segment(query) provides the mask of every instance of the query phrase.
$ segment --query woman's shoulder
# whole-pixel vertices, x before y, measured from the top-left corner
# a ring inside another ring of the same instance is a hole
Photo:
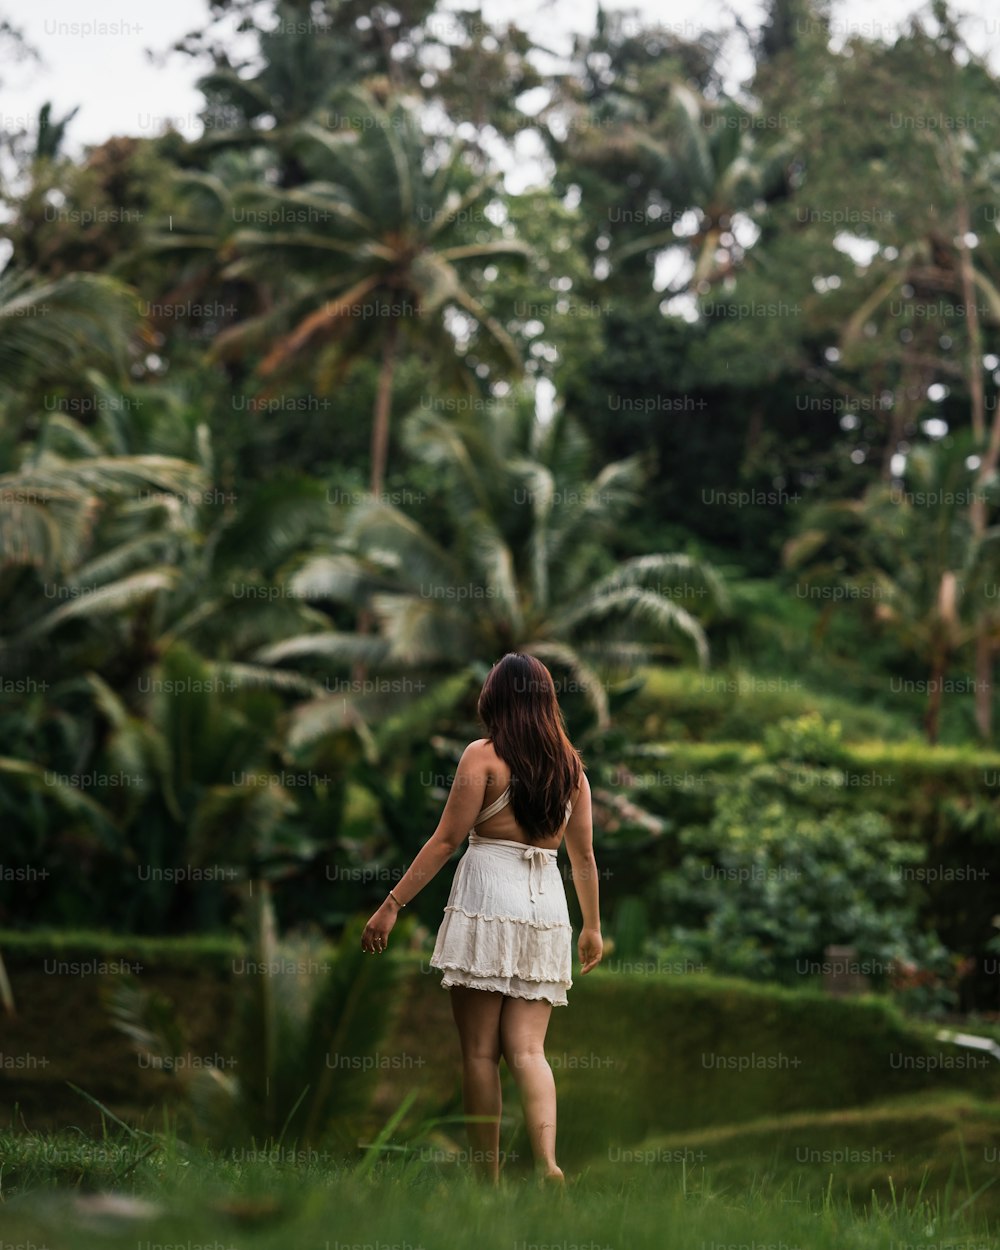
[[[497,753],[491,739],[487,738],[481,738],[470,743],[467,750],[480,767],[484,768],[489,781],[494,781],[505,785],[509,779],[510,773],[509,767]]]
[[[496,764],[502,763],[494,748],[491,740],[487,738],[480,738],[469,743],[464,753],[471,759],[488,768]]]
[[[470,744],[470,749],[474,751],[483,759],[491,763],[502,764],[503,763],[494,746],[492,739],[488,738],[480,738]]]

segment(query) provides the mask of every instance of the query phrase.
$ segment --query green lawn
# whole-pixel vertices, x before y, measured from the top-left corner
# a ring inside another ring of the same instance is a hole
[[[0,1138],[5,1167],[15,1178],[13,1192],[5,1179],[0,1219],[5,1245],[46,1246],[54,1250],[104,1250],[108,1246],[273,1247],[277,1250],[447,1250],[461,1246],[522,1250],[543,1246],[569,1250],[718,1250],[732,1246],[794,1250],[871,1250],[999,1246],[960,1172],[946,1191],[918,1196],[917,1188],[899,1183],[867,1201],[862,1194],[850,1199],[842,1168],[818,1168],[814,1184],[773,1171],[766,1148],[739,1174],[721,1162],[642,1162],[594,1167],[571,1176],[564,1194],[541,1191],[532,1177],[505,1178],[496,1191],[469,1178],[462,1166],[396,1158],[364,1177],[329,1159],[271,1162],[224,1159],[189,1150],[170,1138],[132,1140],[119,1133],[103,1140]],[[60,1169],[63,1184],[51,1184]]]

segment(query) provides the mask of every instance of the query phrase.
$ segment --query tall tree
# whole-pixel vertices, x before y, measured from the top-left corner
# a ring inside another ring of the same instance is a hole
[[[938,741],[944,692],[954,665],[981,627],[989,586],[995,586],[1000,566],[1000,530],[978,531],[971,524],[966,499],[976,477],[967,462],[971,441],[967,434],[933,447],[919,447],[910,454],[903,486],[880,484],[870,486],[862,499],[820,504],[805,513],[800,534],[787,544],[785,566],[806,576],[807,583],[844,590],[844,601],[862,605],[874,625],[890,631],[904,652],[920,660],[927,672],[924,729],[930,743]]]
[[[307,560],[292,579],[300,593],[337,602],[369,604],[380,626],[376,638],[326,629],[283,641],[260,651],[262,663],[315,665],[334,671],[361,658],[384,676],[403,671],[425,681],[432,691],[447,690],[452,701],[467,699],[484,663],[514,648],[535,654],[559,673],[559,685],[587,703],[598,725],[608,727],[608,679],[633,674],[637,665],[689,655],[707,663],[708,644],[703,623],[724,608],[727,594],[713,568],[682,553],[654,553],[615,562],[607,550],[608,539],[637,501],[645,473],[637,458],[609,464],[591,476],[587,442],[565,412],[544,426],[523,400],[488,416],[457,420],[422,411],[406,427],[411,453],[435,468],[442,489],[436,505],[445,510],[440,535],[402,507],[371,500],[351,511],[340,552]],[[296,714],[297,733],[307,740],[342,720],[344,699],[335,697],[304,705]],[[376,710],[385,700],[376,695],[370,706]]]
[[[300,131],[298,149],[311,181],[292,191],[261,192],[259,204],[265,228],[237,230],[232,243],[239,256],[229,272],[281,280],[285,291],[270,310],[222,333],[212,351],[220,360],[269,344],[257,371],[269,381],[309,360],[323,389],[343,377],[357,361],[377,353],[380,365],[371,436],[371,494],[382,494],[387,459],[394,373],[404,349],[424,350],[438,375],[472,393],[499,367],[506,374],[521,372],[519,347],[483,303],[485,268],[530,255],[528,247],[491,223],[504,215],[491,175],[479,176],[467,165],[462,143],[431,149],[412,112],[401,104],[384,111],[368,98],[353,95],[351,123],[338,131],[310,123]]]

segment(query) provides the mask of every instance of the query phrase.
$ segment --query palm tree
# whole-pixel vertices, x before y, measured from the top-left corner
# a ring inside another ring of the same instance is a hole
[[[491,239],[481,239],[495,195],[492,177],[476,178],[459,143],[435,150],[406,106],[378,107],[370,98],[354,92],[340,115],[352,122],[335,131],[312,122],[299,128],[297,149],[311,180],[293,190],[261,189],[256,206],[265,227],[236,231],[232,243],[240,258],[229,267],[229,273],[271,279],[281,294],[273,307],[218,336],[213,349],[215,358],[228,359],[253,347],[269,347],[258,367],[262,378],[274,378],[306,357],[314,357],[321,387],[343,377],[356,361],[377,356],[380,362],[371,438],[371,492],[376,499],[382,492],[387,458],[393,379],[405,345],[422,348],[439,374],[472,390],[491,363],[517,375],[522,367],[519,348],[479,298],[483,266],[529,255],[527,246],[490,228]]]
[[[983,498],[992,487],[1000,460],[1000,412],[995,413],[990,429],[986,429],[983,373],[982,320],[979,299],[984,299],[985,320],[1000,325],[1000,287],[975,259],[971,210],[994,204],[1000,184],[992,154],[967,136],[960,141],[949,132],[924,137],[932,144],[944,195],[951,204],[951,213],[942,225],[937,208],[920,236],[901,247],[893,261],[880,260],[873,268],[875,285],[845,326],[841,346],[847,363],[865,334],[872,336],[867,345],[891,361],[897,355],[902,363],[898,403],[894,404],[882,472],[888,478],[890,457],[895,453],[907,420],[916,406],[912,397],[922,395],[935,376],[953,377],[969,388],[971,428],[979,464],[970,510],[971,524],[979,537],[986,533],[988,520]],[[941,317],[926,318],[910,330],[910,341],[900,344],[896,314],[889,318],[893,328],[888,344],[883,336],[874,337],[877,317],[887,301],[902,292],[910,299],[934,301],[944,296],[955,298],[956,314],[951,325],[943,326]],[[984,614],[976,645],[976,723],[982,738],[988,739],[992,729],[994,634]],[[942,330],[967,337],[966,363],[958,364],[941,346]]]
[[[958,233],[950,237],[938,228],[902,247],[895,259],[877,264],[874,286],[844,326],[841,349],[845,363],[851,364],[865,334],[871,336],[881,311],[892,298],[940,300],[942,296],[954,298],[964,309],[955,326],[942,327],[940,317],[917,319],[907,341],[899,342],[898,317],[889,310],[893,330],[888,343],[882,338],[868,337],[866,351],[877,350],[884,362],[899,358],[901,368],[883,454],[883,477],[889,479],[891,461],[931,382],[942,374],[970,387],[971,426],[979,465],[970,507],[970,522],[980,538],[987,534],[987,515],[982,500],[994,484],[1000,451],[1000,413],[995,417],[990,431],[985,430],[981,330],[978,298],[985,298],[989,321],[1000,324],[1000,289],[974,262],[966,240],[970,232],[964,186],[956,170],[953,178],[958,197]],[[996,629],[990,626],[987,612],[981,614],[976,646],[975,716],[980,735],[987,740],[992,730],[993,666]],[[964,367],[940,349],[943,327],[950,333],[967,327],[968,357]]]
[[[19,445],[11,414],[17,406],[35,417],[33,383],[43,375],[48,386],[101,385],[99,370],[120,367],[137,320],[134,294],[113,278],[81,274],[43,283],[27,272],[0,274],[0,408],[7,419],[0,477],[0,596],[5,604],[0,630],[0,672],[11,675],[14,691],[19,680],[47,693],[55,668],[76,679],[78,654],[54,651],[38,624],[53,612],[52,598],[63,598],[62,611],[71,616],[79,597],[58,595],[93,552],[95,534],[107,514],[141,490],[184,493],[204,484],[196,465],[162,454],[108,454],[79,422],[61,413],[37,421],[39,434]],[[96,620],[164,590],[174,573],[168,565],[135,559],[124,578],[105,575],[104,594],[87,603]],[[13,716],[4,718],[6,751],[40,739],[48,728],[72,760],[80,725],[60,711],[38,714],[19,694]],[[100,804],[68,786],[57,784],[38,789],[62,809],[108,833],[110,825]],[[27,748],[22,759],[5,757],[0,765],[7,778],[41,787],[44,772],[34,751]],[[37,820],[39,813],[29,805],[9,809],[4,824],[13,837],[13,819]]]
[[[953,439],[937,447],[921,446],[909,453],[904,487],[879,483],[869,487],[862,499],[820,503],[804,515],[801,532],[785,546],[785,567],[805,573],[811,582],[849,587],[860,601],[872,601],[874,621],[892,631],[902,649],[925,663],[928,673],[924,730],[930,743],[938,740],[943,689],[949,670],[985,621],[992,637],[997,631],[995,615],[987,610],[986,586],[997,582],[1000,529],[993,528],[977,534],[962,503],[974,485],[974,475],[966,463],[970,447],[968,439]]]
[[[638,254],[653,253],[667,247],[683,246],[691,255],[694,267],[686,288],[703,293],[735,271],[742,251],[733,236],[734,219],[739,212],[749,213],[755,205],[782,192],[786,185],[786,168],[795,147],[790,135],[764,149],[749,126],[751,114],[730,99],[708,102],[682,82],[672,82],[663,116],[664,133],[654,137],[633,136],[632,142],[653,165],[657,181],[670,204],[672,220],[666,229],[653,231],[615,249],[611,258],[619,263]],[[698,216],[697,230],[684,238],[675,232],[673,222],[688,207]]]
[[[438,715],[464,700],[485,675],[484,663],[513,648],[532,653],[557,672],[559,684],[585,698],[599,727],[608,725],[608,671],[630,674],[640,665],[692,651],[705,664],[709,649],[701,621],[727,600],[719,578],[709,566],[681,553],[655,553],[617,561],[607,557],[607,546],[621,517],[636,502],[644,474],[636,458],[605,465],[593,478],[586,473],[588,447],[576,425],[564,412],[542,426],[527,403],[511,404],[488,419],[459,422],[422,409],[410,417],[406,435],[411,455],[434,467],[442,484],[441,520],[434,530],[403,509],[374,499],[351,510],[338,553],[308,558],[292,576],[291,587],[311,598],[371,607],[380,627],[375,637],[329,629],[290,638],[261,650],[255,658],[263,664],[308,663],[336,672],[361,659],[385,680],[386,692],[350,700],[363,715],[390,734],[409,705]],[[295,709],[291,742],[307,742],[342,724],[345,698],[335,695]],[[399,673],[408,676],[413,684],[399,692]]]
[[[174,411],[167,435],[147,386],[145,407],[126,422],[106,421],[93,430],[60,413],[49,417],[40,446],[28,447],[20,469],[0,476],[0,590],[6,606],[0,626],[0,673],[12,679],[30,673],[35,707],[19,695],[9,713],[0,697],[5,745],[0,815],[12,848],[33,846],[56,858],[67,836],[109,865],[100,882],[88,877],[88,888],[102,894],[104,912],[131,924],[166,923],[177,892],[158,884],[118,890],[113,873],[127,871],[130,857],[164,868],[217,858],[236,865],[269,849],[299,811],[294,794],[274,777],[299,764],[286,750],[281,722],[285,696],[317,695],[319,686],[298,675],[247,662],[262,643],[327,621],[300,598],[270,594],[283,566],[317,536],[329,536],[331,511],[321,482],[299,478],[265,482],[225,510],[205,500],[215,470],[208,431]],[[122,789],[79,788],[59,778],[74,775],[132,778]],[[323,761],[332,794],[338,787],[336,749]],[[181,455],[149,454],[149,443]]]
[[[65,827],[78,820],[94,828],[100,838],[112,838],[111,823],[100,803],[58,779],[46,779],[38,756],[30,748],[18,759],[6,754],[51,733],[71,755],[76,726],[71,717],[39,711],[39,694],[50,687],[35,662],[28,662],[27,624],[51,607],[45,590],[84,560],[106,500],[134,493],[138,486],[177,491],[197,483],[195,467],[166,456],[105,456],[91,445],[87,454],[66,457],[52,447],[52,433],[74,431],[78,444],[90,444],[90,435],[73,420],[58,414],[44,423],[36,421],[41,431],[21,446],[14,412],[23,412],[33,417],[36,379],[44,377],[47,387],[74,386],[93,379],[95,369],[121,370],[137,322],[135,294],[108,276],[76,275],[44,282],[28,271],[0,273],[0,412],[3,414],[3,444],[0,446],[0,596],[5,604],[0,626],[0,673],[13,674],[8,688],[16,694],[12,716],[4,709],[4,829],[11,850],[16,846],[19,821],[36,847],[42,826],[42,807],[47,800],[59,809]],[[147,569],[131,580],[127,589],[118,586],[119,597],[140,598],[163,585],[164,571]],[[13,1000],[4,971],[0,969],[0,996],[9,1012]],[[31,661],[53,650],[33,638]]]
[[[65,139],[67,127],[79,111],[79,105],[58,119],[53,116],[51,101],[46,101],[39,110],[33,160],[55,160],[59,155]]]
[[[92,430],[64,413],[47,416],[39,441],[23,450],[21,467],[0,477],[0,585],[6,592],[7,611],[0,627],[0,653],[17,651],[51,673],[73,669],[72,652],[79,645],[97,668],[108,663],[128,685],[176,641],[182,641],[234,668],[265,640],[314,623],[316,616],[301,599],[268,595],[267,587],[295,554],[331,533],[332,513],[322,481],[288,474],[236,495],[219,490],[212,439],[198,412],[168,389],[142,388],[147,400],[139,411],[95,373],[89,381],[106,397],[109,409],[129,409],[127,422],[109,416]],[[243,676],[273,685],[273,671],[253,673],[243,666]],[[95,637],[85,632],[93,625],[103,631],[103,645],[95,652]],[[47,642],[53,634],[61,638],[58,655]]]
[[[182,49],[202,58],[207,52],[216,63],[196,84],[207,99],[202,114],[204,135],[191,147],[193,156],[235,150],[266,149],[275,160],[280,187],[291,188],[308,179],[295,150],[295,129],[309,120],[321,120],[344,90],[361,83],[384,96],[420,79],[421,68],[415,61],[405,62],[392,55],[394,45],[420,26],[426,12],[434,8],[434,0],[420,0],[390,14],[376,8],[366,13],[367,23],[359,26],[353,8],[339,4],[308,5],[278,0],[266,16],[276,19],[273,27],[260,26],[259,6],[245,5],[240,29],[257,38],[254,57],[234,64],[228,37],[225,44],[194,46],[196,35]]]
[[[227,152],[217,155],[211,173],[185,170],[173,174],[171,210],[157,228],[147,232],[137,250],[118,259],[118,271],[128,275],[152,256],[164,263],[163,281],[170,284],[147,305],[148,322],[160,331],[175,323],[172,313],[177,305],[189,304],[202,305],[209,311],[209,318],[185,317],[185,328],[193,321],[204,320],[207,336],[218,334],[240,318],[258,312],[267,297],[252,280],[228,277],[227,268],[232,258],[231,243],[242,203],[256,193],[254,178],[264,177],[265,163],[238,152]]]
[[[790,133],[761,142],[751,113],[720,91],[711,56],[703,46],[686,42],[667,26],[638,32],[618,14],[598,9],[596,35],[576,42],[576,70],[540,115],[540,120],[556,119],[567,131],[566,139],[556,139],[548,126],[542,132],[561,167],[562,182],[581,184],[606,204],[606,218],[599,231],[612,242],[605,256],[616,267],[638,255],[654,255],[666,248],[684,248],[691,256],[694,272],[683,288],[704,292],[736,270],[744,252],[732,233],[737,213],[752,214],[763,204],[788,194],[787,170],[796,146]],[[674,227],[686,213],[698,219],[694,232],[683,236]]]
[[[87,368],[123,366],[130,337],[139,329],[137,302],[134,292],[115,279],[102,275],[76,274],[45,282],[29,271],[8,269],[0,273],[0,402],[7,406],[30,381],[42,371],[49,388],[68,379],[79,380]]]

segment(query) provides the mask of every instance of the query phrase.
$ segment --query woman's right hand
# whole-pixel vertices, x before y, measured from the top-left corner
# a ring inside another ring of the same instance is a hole
[[[585,974],[599,963],[603,954],[603,942],[600,928],[584,928],[581,932],[578,942],[578,952],[581,965],[581,973]]]

